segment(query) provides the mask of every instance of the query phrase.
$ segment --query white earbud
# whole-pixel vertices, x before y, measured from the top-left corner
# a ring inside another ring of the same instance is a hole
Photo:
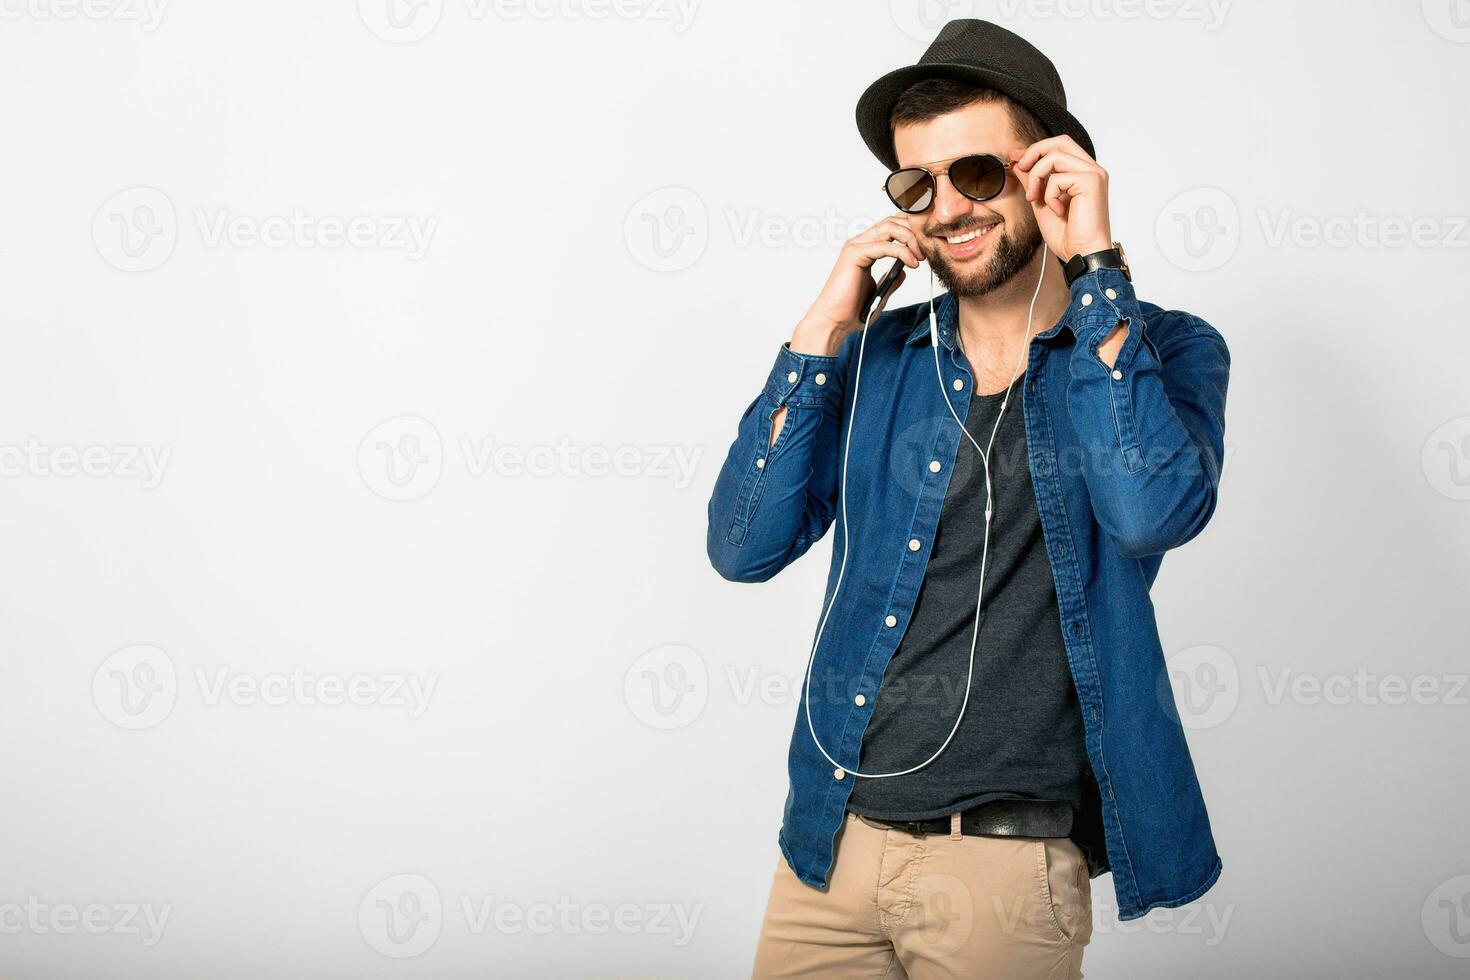
[[[843,554],[832,597],[822,615],[809,657],[803,703],[809,730],[814,743],[825,758],[842,772],[862,778],[888,778],[909,774],[925,767],[938,758],[951,742],[964,716],[971,688],[982,605],[993,505],[989,459],[995,437],[1008,405],[1010,390],[1019,375],[1029,348],[1035,303],[1045,276],[1049,251],[1044,243],[1041,272],[1028,310],[1026,335],[1012,376],[985,449],[981,448],[965,427],[955,410],[945,386],[939,358],[939,340],[934,302],[934,277],[931,263],[929,310],[930,336],[941,394],[961,431],[981,456],[986,486],[985,524],[975,616],[964,697],[958,716],[945,740],[931,756],[915,766],[899,771],[884,773],[865,773],[847,768],[836,761],[821,744],[811,718],[810,691],[815,655],[844,580],[850,545],[847,511],[846,485],[852,433],[857,409],[862,363],[867,331],[878,311],[877,302],[864,325],[854,374],[853,397],[844,449],[840,495],[843,541]]]

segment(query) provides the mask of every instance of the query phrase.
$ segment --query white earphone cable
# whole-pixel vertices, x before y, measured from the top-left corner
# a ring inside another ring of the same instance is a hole
[[[804,710],[813,742],[825,758],[841,772],[864,778],[889,778],[909,774],[925,767],[938,758],[951,742],[963,719],[971,689],[988,558],[993,499],[989,462],[991,449],[1030,344],[1034,307],[1045,275],[1048,250],[1043,244],[1042,269],[1029,305],[1026,333],[1015,367],[985,449],[981,448],[959,418],[945,386],[938,352],[939,342],[934,304],[934,275],[931,263],[929,310],[931,345],[934,350],[936,373],[945,402],[961,431],[976,449],[982,461],[986,490],[985,524],[975,616],[964,695],[959,712],[949,733],[936,751],[922,762],[907,769],[885,773],[864,773],[844,766],[832,757],[822,745],[815,731],[810,712],[811,681],[816,652],[845,577],[850,541],[848,524],[846,487],[852,432],[855,427],[862,364],[867,331],[882,305],[882,299],[877,300],[862,329],[853,384],[853,398],[848,420],[848,431],[844,446],[840,498],[843,539],[843,553],[832,595],[822,616],[809,658],[805,685]]]

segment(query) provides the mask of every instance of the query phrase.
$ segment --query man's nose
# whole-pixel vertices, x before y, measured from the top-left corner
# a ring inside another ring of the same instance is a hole
[[[936,179],[935,198],[933,216],[937,224],[947,225],[966,216],[971,212],[974,202],[957,191],[946,173]]]

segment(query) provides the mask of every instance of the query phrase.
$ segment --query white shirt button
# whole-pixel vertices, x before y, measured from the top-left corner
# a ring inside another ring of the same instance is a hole
[[[863,706],[866,702],[866,697],[862,694],[857,694],[854,699],[854,703],[858,706]]]
[[[916,551],[921,548],[921,542],[917,539],[911,539],[908,544],[909,550]]]
[[[1081,298],[1082,305],[1087,306],[1091,305],[1093,298],[1091,293],[1085,293]]]
[[[766,461],[764,458],[761,458],[756,461],[756,465],[758,469],[763,469]]]
[[[963,380],[956,378],[953,383],[953,387],[955,391],[959,391],[963,390],[964,384]]]
[[[814,382],[819,386],[824,385],[826,381],[826,375],[823,373],[817,373],[814,378]]]
[[[1123,376],[1122,372],[1116,369],[1112,371],[1111,375],[1114,380],[1122,380]]]
[[[793,371],[788,373],[787,378],[788,382],[793,383],[797,381],[799,376],[797,372]]]
[[[942,468],[941,463],[937,460],[932,460],[929,465],[929,469],[931,472],[938,473]]]
[[[1105,294],[1109,300],[1113,300],[1117,298],[1117,294],[1115,290],[1110,287],[1105,290]]]
[[[897,623],[896,617],[892,615],[888,615],[884,621],[886,626],[890,628],[895,627]]]
[[[839,768],[834,771],[834,777],[836,780],[840,780],[844,779],[846,774],[844,770]]]

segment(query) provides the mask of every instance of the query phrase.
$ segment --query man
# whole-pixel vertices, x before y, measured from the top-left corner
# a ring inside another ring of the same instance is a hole
[[[1200,318],[1139,301],[1109,224],[1108,180],[1049,60],[1022,38],[981,20],[948,23],[918,64],[883,76],[862,95],[856,116],[865,142],[892,172],[884,188],[900,211],[847,242],[828,281],[781,351],[761,394],[748,406],[709,503],[708,553],[715,568],[731,581],[763,582],[797,559],[835,523],[832,566],[792,742],[778,864],[756,953],[755,976],[1076,978],[1091,931],[1090,878],[1111,870],[1123,920],[1199,898],[1222,871],[1203,801],[1173,704],[1148,592],[1164,552],[1196,536],[1216,507],[1229,355],[1221,336]],[[863,319],[875,262],[889,256],[913,271],[924,261],[948,290],[937,300]]]

